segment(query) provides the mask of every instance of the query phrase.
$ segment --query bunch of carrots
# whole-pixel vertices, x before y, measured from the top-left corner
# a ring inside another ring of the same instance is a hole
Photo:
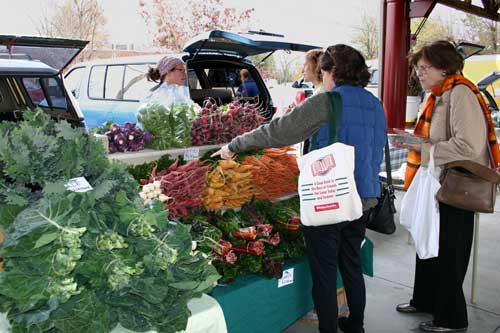
[[[255,186],[257,200],[273,200],[286,194],[297,192],[297,179],[299,171],[295,155],[290,153],[296,150],[292,147],[285,147],[281,148],[275,148],[265,149],[263,155],[259,158],[252,155],[246,156],[241,163],[246,166],[251,166],[250,172],[252,173],[253,183]]]
[[[202,205],[202,196],[204,192],[209,167],[202,162],[195,160],[179,167],[178,161],[172,164],[169,168],[156,174],[156,166],[152,171],[150,179],[144,182],[151,183],[157,180],[161,182],[160,188],[162,193],[167,199],[163,201],[165,209],[169,210],[169,217],[176,218],[188,216],[193,208]]]
[[[253,166],[240,164],[232,160],[220,160],[212,171],[208,175],[207,187],[203,196],[203,204],[207,210],[215,210],[223,207],[227,207],[231,208],[238,207],[251,200],[255,192],[252,183],[252,175],[250,172]]]

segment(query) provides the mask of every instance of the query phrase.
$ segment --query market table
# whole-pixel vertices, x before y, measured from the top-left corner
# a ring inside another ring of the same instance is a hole
[[[129,165],[136,165],[155,161],[166,155],[170,156],[170,158],[175,158],[182,157],[186,160],[196,159],[202,156],[208,151],[222,147],[222,143],[218,145],[209,145],[163,150],[145,149],[140,151],[134,152],[113,153],[108,155],[109,160],[117,160]]]
[[[187,304],[192,314],[190,316],[184,333],[227,333],[227,330],[222,309],[214,298],[204,294],[199,298],[192,298]],[[0,314],[0,332],[3,333],[10,332],[9,326],[5,314]],[[133,332],[118,325],[111,333],[131,333]],[[151,333],[155,331],[148,331]]]
[[[213,290],[212,295],[222,307],[227,326],[228,332],[247,333],[263,332],[270,333],[279,333],[314,307],[311,294],[312,281],[307,260],[304,256],[300,261],[287,263],[283,272],[289,276],[286,280],[268,279],[254,275],[240,276],[232,283],[228,285],[220,285]],[[362,253],[363,271],[366,275],[373,276],[373,243],[366,237],[362,245]],[[342,281],[338,273],[337,288],[342,288]]]

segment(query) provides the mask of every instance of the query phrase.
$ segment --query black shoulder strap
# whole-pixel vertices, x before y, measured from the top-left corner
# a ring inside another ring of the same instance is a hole
[[[387,184],[392,187],[393,182],[392,181],[391,166],[390,151],[388,142],[386,139],[385,150],[385,160],[387,179]]]

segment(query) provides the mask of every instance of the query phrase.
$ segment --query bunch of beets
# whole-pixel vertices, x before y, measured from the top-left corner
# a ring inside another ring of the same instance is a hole
[[[257,104],[246,103],[242,103],[238,101],[234,101],[225,106],[219,107],[208,99],[192,124],[191,133],[191,141],[193,146],[227,143],[237,136],[250,131],[260,126],[264,120],[260,110]]]
[[[153,138],[153,135],[149,131],[144,131],[133,123],[128,122],[121,126],[114,123],[110,125],[109,130],[104,134],[108,137],[109,147],[109,153],[121,152],[130,151],[138,151],[144,149],[146,143],[150,142]]]

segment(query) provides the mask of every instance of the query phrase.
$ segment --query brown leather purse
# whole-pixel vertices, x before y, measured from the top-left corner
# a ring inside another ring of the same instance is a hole
[[[500,181],[500,175],[496,168],[488,142],[487,141],[491,168],[469,160],[461,160],[452,162],[445,165],[440,177],[441,187],[436,195],[437,200],[448,205],[470,211],[485,213],[493,213],[498,189]],[[450,108],[450,104],[448,104],[446,119],[448,125],[446,129],[448,138],[451,138]]]
[[[493,169],[468,160],[455,161],[447,164],[441,176],[441,187],[436,196],[437,200],[448,205],[470,211],[485,213],[493,213],[494,209],[497,192],[497,188],[500,183],[500,175]]]

